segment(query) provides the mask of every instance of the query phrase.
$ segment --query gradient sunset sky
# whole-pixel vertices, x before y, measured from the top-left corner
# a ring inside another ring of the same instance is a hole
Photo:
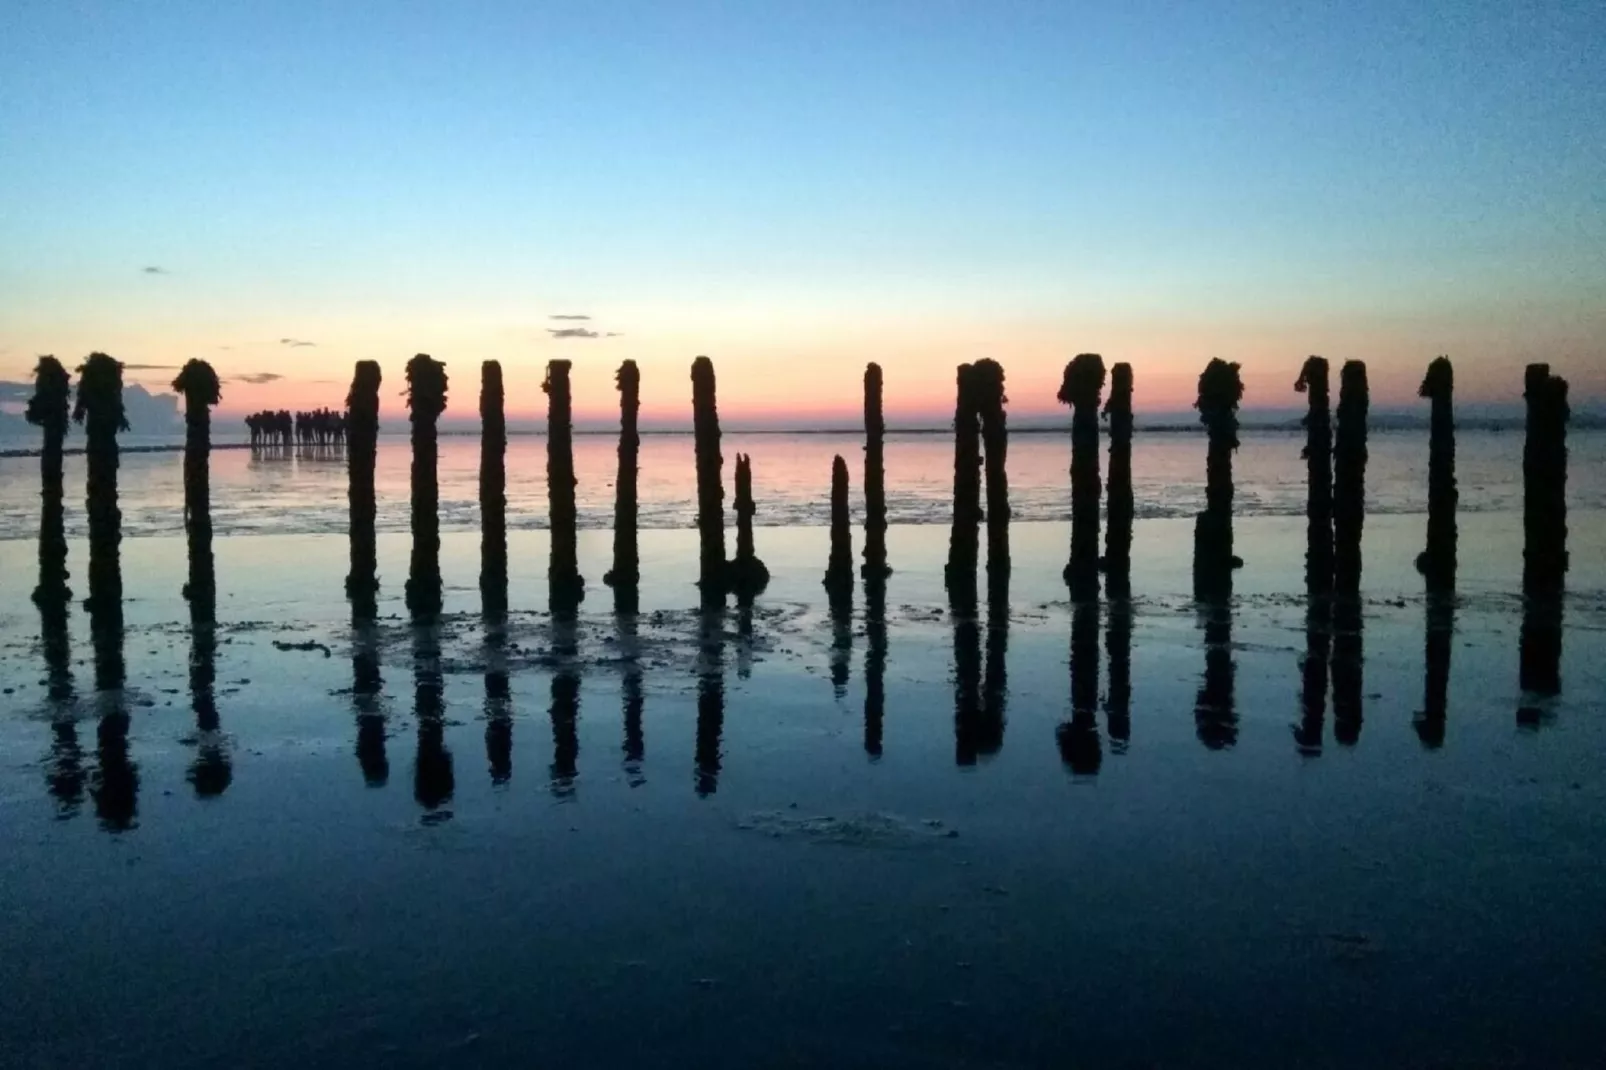
[[[1460,0],[1226,3],[688,2],[620,3],[7,0],[0,30],[0,379],[27,380],[39,352],[76,361],[97,348],[131,363],[130,380],[163,385],[186,357],[206,357],[226,376],[225,411],[341,403],[355,359],[380,359],[393,412],[406,357],[424,350],[449,363],[452,416],[475,412],[479,361],[503,360],[513,415],[541,413],[545,361],[573,358],[580,415],[615,413],[612,371],[627,356],[643,366],[645,416],[685,414],[693,356],[715,359],[722,412],[737,420],[857,412],[863,362],[881,361],[894,414],[949,412],[955,363],[990,355],[1006,366],[1013,412],[1050,412],[1064,362],[1081,350],[1135,363],[1139,409],[1185,410],[1209,356],[1242,361],[1250,406],[1293,407],[1292,382],[1306,353],[1368,360],[1375,403],[1406,403],[1431,356],[1451,354],[1466,401],[1517,400],[1524,361],[1550,359],[1582,399],[1606,397],[1606,2]]]

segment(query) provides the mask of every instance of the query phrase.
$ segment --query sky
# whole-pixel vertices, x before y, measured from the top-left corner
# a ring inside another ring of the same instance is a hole
[[[627,357],[641,364],[645,418],[688,416],[692,357],[713,358],[726,418],[796,424],[858,411],[864,362],[881,362],[892,416],[951,415],[955,365],[988,356],[1004,364],[1013,413],[1050,413],[1065,361],[1085,350],[1133,363],[1140,411],[1185,411],[1210,356],[1242,362],[1248,407],[1287,407],[1305,354],[1367,361],[1375,403],[1409,403],[1429,358],[1445,352],[1456,361],[1459,397],[1475,403],[1519,399],[1522,363],[1548,359],[1583,401],[1606,397],[1606,11],[1600,0],[1371,0],[1203,4],[845,0],[694,2],[314,2],[6,0],[0,25],[0,380],[26,380],[40,352],[76,361],[97,348],[129,362],[128,379],[159,386],[185,358],[207,358],[225,378],[224,412],[341,404],[354,360],[379,359],[386,372],[386,411],[399,413],[404,361],[422,351],[448,363],[451,417],[475,413],[481,361],[503,362],[513,417],[541,414],[546,361],[572,359],[578,415],[597,419],[618,411],[612,371]]]

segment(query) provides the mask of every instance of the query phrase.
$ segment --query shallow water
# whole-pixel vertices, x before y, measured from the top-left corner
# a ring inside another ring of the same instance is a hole
[[[1299,589],[1303,518],[1241,519],[1239,592],[1229,616],[1202,615],[1187,596],[1189,520],[1142,520],[1136,527],[1133,612],[1072,613],[1058,575],[1069,534],[1062,523],[1016,524],[1010,608],[957,621],[942,606],[943,526],[894,526],[885,634],[857,595],[852,620],[832,620],[820,590],[827,534],[817,527],[766,529],[757,542],[775,577],[751,616],[695,612],[693,532],[643,534],[643,611],[632,627],[609,612],[607,531],[581,533],[581,569],[592,585],[572,630],[544,615],[546,534],[510,535],[512,617],[499,643],[478,618],[478,536],[456,531],[442,541],[448,612],[439,627],[413,630],[399,604],[409,540],[381,536],[382,621],[354,635],[341,591],[346,540],[305,533],[219,541],[217,647],[195,644],[182,598],[183,540],[134,537],[123,544],[128,626],[120,650],[95,649],[81,612],[69,624],[71,693],[50,694],[31,588],[33,544],[0,541],[0,837],[0,1065],[438,1065],[969,1066],[1596,1066],[1606,1038],[1598,1011],[1606,994],[1606,776],[1606,563],[1598,553],[1606,512],[1578,511],[1556,696],[1519,686],[1521,522],[1505,512],[1467,515],[1448,663],[1428,657],[1430,612],[1410,563],[1424,534],[1420,515],[1370,518],[1360,661],[1308,678],[1312,639]],[[95,694],[96,654],[126,661],[127,687]],[[370,695],[353,686],[375,661],[382,684]],[[1448,693],[1441,717],[1430,700],[1439,671]]]
[[[345,456],[331,451],[255,452],[229,449],[211,455],[213,520],[217,535],[344,533],[348,522]],[[837,453],[847,458],[856,488],[862,476],[862,434],[729,434],[723,439],[727,481],[738,451],[752,456],[760,526],[826,525],[831,461]],[[947,524],[951,518],[953,441],[945,435],[889,434],[886,459],[888,517],[895,524]],[[1200,435],[1150,432],[1135,436],[1133,466],[1137,515],[1141,518],[1192,517],[1204,504],[1204,440]],[[1242,516],[1303,516],[1306,474],[1300,432],[1246,431],[1235,464],[1235,511]],[[1008,469],[1013,516],[1024,521],[1069,519],[1069,435],[1017,432],[1009,443]],[[1462,512],[1509,512],[1521,509],[1521,433],[1464,430],[1458,438],[1458,477]],[[695,473],[690,435],[644,435],[640,458],[640,525],[645,528],[685,528],[695,526]],[[124,531],[133,536],[183,533],[181,453],[125,453],[119,477]],[[1367,475],[1368,509],[1373,514],[1420,513],[1425,503],[1427,440],[1424,431],[1379,431],[1372,434]],[[545,438],[515,435],[507,451],[507,524],[514,529],[542,529],[547,523]],[[478,530],[478,438],[448,435],[440,440],[440,513],[443,530]],[[604,434],[575,437],[578,522],[588,529],[612,525],[617,440]],[[31,458],[0,458],[0,540],[37,535],[38,461]],[[382,437],[376,472],[379,531],[408,531],[410,443],[400,435]],[[1575,509],[1606,509],[1606,431],[1574,431],[1570,436],[1569,500]],[[83,457],[69,456],[66,466],[69,533],[84,535]],[[856,489],[849,499],[856,519],[863,499]]]

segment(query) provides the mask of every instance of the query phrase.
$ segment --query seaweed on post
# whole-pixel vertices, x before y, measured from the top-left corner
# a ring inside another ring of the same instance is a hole
[[[79,378],[72,419],[85,427],[87,472],[86,507],[89,524],[89,595],[86,605],[104,621],[113,622],[120,632],[122,620],[122,584],[120,566],[121,516],[118,502],[119,432],[129,430],[123,406],[122,363],[103,353],[91,353],[78,370]]]
[[[40,357],[35,370],[35,390],[25,412],[27,422],[42,429],[40,462],[41,488],[41,517],[38,552],[39,562],[38,583],[31,597],[43,609],[59,608],[64,616],[71,595],[67,565],[68,550],[64,528],[64,481],[63,472],[64,440],[70,425],[71,391],[69,372],[55,357],[46,355]]]
[[[1080,354],[1067,364],[1057,399],[1072,409],[1072,456],[1070,472],[1072,491],[1071,554],[1063,575],[1074,601],[1098,597],[1100,583],[1098,572],[1101,485],[1098,452],[1100,398],[1105,384],[1106,372],[1102,357],[1097,354]]]
[[[1105,534],[1105,550],[1101,565],[1111,599],[1127,599],[1130,595],[1131,549],[1135,504],[1132,480],[1133,397],[1133,372],[1130,364],[1122,362],[1113,365],[1110,371],[1110,392],[1102,413],[1109,423],[1109,451],[1107,487],[1107,526]],[[1112,744],[1115,738],[1112,724]]]
[[[626,360],[620,365],[615,377],[620,396],[620,424],[613,533],[613,564],[603,581],[614,589],[616,608],[624,612],[634,612],[637,604],[636,592],[639,584],[638,513],[638,487],[640,438],[638,427],[640,372],[634,360]]]
[[[1359,598],[1362,569],[1362,541],[1365,513],[1365,475],[1368,458],[1368,424],[1369,396],[1366,368],[1363,362],[1351,360],[1344,363],[1341,370],[1334,452],[1334,590],[1341,599]]]
[[[348,424],[347,440],[350,570],[346,579],[346,592],[353,605],[354,617],[370,621],[375,614],[379,583],[377,575],[375,469],[378,430],[379,394],[382,378],[380,366],[376,361],[360,361],[355,366],[353,380],[347,396]]]
[[[865,506],[863,564],[861,572],[868,585],[883,581],[891,571],[887,562],[886,533],[888,525],[885,489],[884,442],[886,429],[882,405],[883,383],[882,369],[876,362],[867,363],[864,377],[865,472],[864,477]]]
[[[1440,356],[1432,360],[1418,393],[1431,402],[1428,487],[1428,511],[1426,549],[1416,559],[1417,570],[1423,575],[1429,594],[1445,594],[1454,590],[1457,567],[1457,545],[1458,539],[1455,423],[1453,409],[1453,368],[1448,357]]]
[[[407,607],[416,620],[432,619],[442,609],[442,587],[439,564],[439,514],[437,421],[447,404],[447,377],[444,364],[424,354],[417,354],[406,365],[407,388],[406,395],[411,424],[412,463],[411,472],[411,508],[412,548],[409,575],[405,589]]]
[[[188,548],[188,579],[183,589],[186,598],[205,607],[208,614],[215,603],[215,578],[210,507],[209,462],[210,452],[210,409],[221,401],[221,385],[215,370],[204,360],[190,359],[185,364],[171,385],[185,400],[184,517]]]
[[[479,500],[481,519],[481,568],[479,581],[484,616],[494,624],[505,617],[508,604],[508,570],[506,520],[506,485],[505,458],[507,443],[502,370],[498,361],[487,360],[482,363],[482,380],[480,407],[482,429],[479,474]]]
[[[704,606],[723,606],[727,587],[722,474],[721,436],[716,403],[716,383],[713,365],[705,355],[694,359],[691,371],[695,460],[698,505],[697,520],[699,532],[699,584]]]
[[[1232,590],[1232,571],[1243,563],[1234,553],[1232,518],[1233,486],[1233,454],[1238,447],[1238,408],[1244,394],[1239,364],[1213,358],[1200,376],[1196,406],[1208,435],[1206,509],[1195,518],[1193,578],[1195,597],[1203,601],[1229,598]]]
[[[1306,444],[1302,453],[1307,465],[1307,543],[1305,576],[1308,596],[1315,598],[1324,597],[1332,592],[1334,563],[1333,492],[1333,440],[1330,404],[1330,378],[1328,361],[1319,355],[1306,358],[1294,390],[1308,395],[1308,411],[1302,422],[1306,432]]]

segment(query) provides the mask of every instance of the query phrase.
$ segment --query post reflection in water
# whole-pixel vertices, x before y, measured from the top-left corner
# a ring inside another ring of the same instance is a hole
[[[1421,743],[1428,748],[1438,748],[1444,743],[1449,680],[1455,625],[1455,601],[1453,593],[1429,593],[1427,605],[1423,707],[1415,720],[1415,727]]]
[[[1123,754],[1130,742],[1131,654],[1133,628],[1133,610],[1130,601],[1124,597],[1111,598],[1106,633],[1106,647],[1109,663],[1109,681],[1105,704],[1107,728],[1113,754]]]
[[[637,616],[632,612],[621,612],[617,618],[620,654],[623,664],[621,691],[622,712],[624,725],[623,764],[627,784],[633,788],[645,783],[643,767],[645,752],[643,725],[644,691],[637,627]]]
[[[1300,722],[1292,729],[1297,752],[1309,757],[1319,756],[1323,751],[1331,640],[1331,603],[1327,597],[1319,594],[1308,598],[1305,625],[1305,651],[1301,661]]]
[[[413,661],[417,731],[417,745],[414,768],[414,798],[427,812],[425,821],[446,819],[451,812],[441,809],[451,800],[455,785],[452,757],[444,742],[444,688],[440,660],[440,636],[438,624],[432,620],[413,625]]]
[[[1358,597],[1341,595],[1335,599],[1333,610],[1332,676],[1334,725],[1334,741],[1343,746],[1352,746],[1359,742],[1363,718],[1364,662],[1362,607]]]
[[[217,643],[214,616],[209,599],[191,598],[191,645],[189,675],[192,706],[196,719],[196,756],[186,776],[197,796],[205,798],[221,795],[232,782],[232,762],[225,738],[221,732],[215,693]],[[211,578],[209,574],[200,581],[208,585]]]
[[[78,736],[74,710],[76,696],[71,665],[71,648],[68,627],[68,607],[63,599],[41,603],[41,639],[47,672],[47,699],[51,710],[52,742],[46,764],[48,790],[56,801],[58,818],[74,817],[82,805],[85,783],[82,748]]]
[[[91,778],[89,789],[101,827],[112,832],[124,831],[135,827],[139,783],[137,766],[131,760],[128,738],[130,723],[125,692],[124,630],[121,603],[97,599],[91,607],[91,629],[94,652],[97,699],[102,711],[97,728],[97,766]]]
[[[386,751],[386,720],[380,698],[383,685],[376,623],[371,614],[363,612],[360,599],[354,598],[352,634],[352,700],[357,730],[355,751],[365,783],[371,787],[382,787],[388,782],[389,766]]]
[[[973,608],[956,603],[951,612],[953,632],[955,755],[957,765],[974,766],[982,749],[982,743],[985,733],[982,723],[983,709],[980,692],[982,662],[979,624]]]
[[[737,618],[736,671],[739,679],[746,680],[751,676],[753,660],[754,620],[754,599],[751,591],[744,591],[737,594]]]
[[[864,750],[872,760],[878,760],[882,753],[884,706],[885,702],[885,672],[887,660],[888,638],[884,577],[873,573],[865,579],[867,648],[865,659]]]
[[[1056,739],[1063,763],[1073,775],[1096,776],[1102,763],[1102,746],[1097,723],[1099,687],[1099,637],[1100,605],[1097,597],[1074,602],[1072,608],[1070,661],[1071,718],[1057,727]]]
[[[834,697],[839,701],[845,698],[850,675],[850,665],[853,641],[852,601],[850,592],[848,597],[832,597],[828,606],[832,633],[829,668]]]
[[[1205,668],[1201,687],[1197,693],[1195,711],[1197,738],[1208,748],[1214,750],[1229,748],[1237,744],[1238,720],[1235,701],[1235,681],[1236,665],[1232,649],[1232,610],[1230,599],[1213,599],[1199,603],[1198,611],[1205,642]]]
[[[722,731],[724,715],[724,607],[716,604],[704,608],[700,615],[697,718],[695,748],[695,789],[698,796],[706,797],[716,792],[721,768]]]
[[[1525,597],[1520,636],[1520,662],[1519,675],[1523,698],[1516,717],[1520,726],[1532,728],[1541,725],[1547,718],[1549,701],[1560,695],[1562,690],[1560,663],[1562,651],[1563,603],[1560,594],[1531,593]]]
[[[493,582],[486,597],[489,604],[485,624],[485,654],[484,691],[485,743],[489,774],[493,785],[502,785],[509,781],[512,771],[511,753],[512,747],[511,691],[506,656],[506,633],[505,620],[494,604],[498,588]],[[501,591],[505,605],[505,586]]]
[[[578,652],[577,620],[572,612],[560,612],[552,617],[552,654],[556,663],[556,670],[551,681],[551,703],[549,709],[553,742],[553,757],[550,769],[549,791],[559,799],[572,799],[576,793],[577,765],[579,751],[578,730],[580,678],[576,660]]]
[[[1009,636],[1008,574],[1007,568],[1001,573],[1002,582],[989,584],[990,593],[985,650],[986,657],[982,681],[982,709],[978,725],[977,752],[984,756],[997,754],[1002,747],[1007,717],[1008,677],[1007,665]]]

